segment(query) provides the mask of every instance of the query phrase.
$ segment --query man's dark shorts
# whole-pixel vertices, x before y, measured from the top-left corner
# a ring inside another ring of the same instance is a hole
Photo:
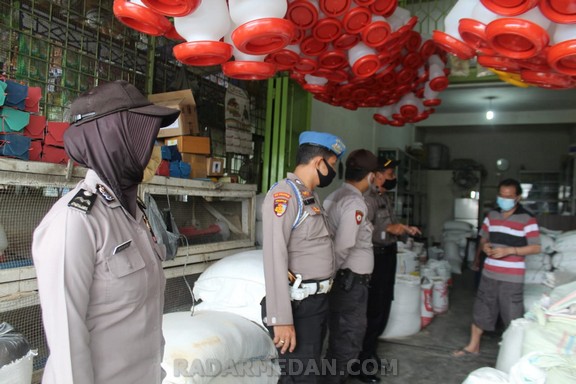
[[[474,324],[485,331],[494,331],[499,314],[507,328],[511,321],[524,315],[523,294],[524,284],[501,281],[492,279],[482,275],[473,310],[473,318]]]

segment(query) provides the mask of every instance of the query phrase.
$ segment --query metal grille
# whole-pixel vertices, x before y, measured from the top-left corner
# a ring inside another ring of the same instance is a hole
[[[431,38],[433,30],[444,30],[443,20],[446,15],[458,0],[399,0],[398,5],[406,9],[410,10],[411,14],[418,17],[418,23],[414,29],[420,32],[424,38]]]

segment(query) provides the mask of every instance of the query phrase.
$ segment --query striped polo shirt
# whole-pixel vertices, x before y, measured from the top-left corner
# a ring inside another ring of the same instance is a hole
[[[483,239],[487,239],[490,244],[494,247],[522,247],[528,245],[536,245],[540,244],[539,228],[536,220],[533,214],[518,204],[513,214],[509,218],[504,218],[501,210],[497,209],[489,212],[483,222],[480,234]],[[483,273],[486,277],[501,281],[523,283],[525,271],[525,257],[520,255],[509,255],[499,259],[487,257],[484,264]]]

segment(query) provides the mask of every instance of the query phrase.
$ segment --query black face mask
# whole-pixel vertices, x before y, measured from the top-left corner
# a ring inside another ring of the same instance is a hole
[[[328,171],[328,175],[323,175],[317,168],[317,171],[319,179],[319,183],[318,187],[322,188],[328,186],[332,181],[336,175],[336,171],[327,163],[325,159],[323,159],[324,162],[327,167]]]
[[[396,178],[392,179],[386,179],[382,185],[383,188],[388,191],[393,190],[397,185],[397,179]]]

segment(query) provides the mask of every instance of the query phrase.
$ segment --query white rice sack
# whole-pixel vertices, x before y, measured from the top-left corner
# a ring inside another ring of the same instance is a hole
[[[433,246],[428,248],[428,256],[429,260],[440,260],[444,258],[444,251],[442,248],[435,246]]]
[[[520,360],[522,356],[522,345],[526,328],[531,324],[530,320],[523,318],[512,320],[510,324],[503,334],[498,354],[496,365],[496,369],[504,372],[509,373],[512,366]]]
[[[543,253],[538,254],[530,255],[525,257],[526,270],[539,270],[550,271],[552,267],[552,264],[550,255]]]
[[[213,264],[203,272],[195,283],[193,290],[195,298],[203,300],[201,310],[215,310],[236,313],[242,316],[247,316],[251,320],[261,324],[260,303],[265,294],[265,286],[262,250],[251,250],[227,256]]]
[[[442,244],[444,244],[448,242],[455,242],[461,247],[465,247],[469,236],[469,233],[459,233],[461,232],[456,233],[444,232],[442,235]]]
[[[280,373],[280,368],[277,361],[268,361],[256,360],[236,364],[235,366],[226,370],[223,375],[217,376],[212,380],[211,379],[210,384],[277,384]]]
[[[553,255],[552,260],[552,264],[555,269],[576,274],[576,249],[569,251],[559,252]]]
[[[511,384],[545,384],[547,381],[547,376],[545,371],[541,368],[533,364],[530,356],[523,356],[518,362],[511,367],[509,375],[509,380]]]
[[[220,376],[226,372],[231,372],[236,366],[254,361],[271,361],[277,357],[277,351],[267,331],[256,324],[236,314],[220,312],[200,312],[192,317],[189,311],[164,314],[162,327],[165,340],[164,354],[162,366],[167,375],[162,384],[175,384],[208,383],[216,376]],[[270,377],[269,383],[275,383],[278,377]]]
[[[445,231],[452,230],[463,231],[467,231],[470,233],[473,229],[471,224],[467,222],[461,221],[451,220],[453,221],[447,221],[443,223],[443,230]]]
[[[32,382],[33,368],[33,358],[38,354],[34,351],[30,350],[27,354],[17,360],[5,365],[0,368],[0,383],[5,384],[29,384]]]
[[[524,284],[523,296],[524,308],[525,311],[531,311],[536,305],[539,309],[544,301],[549,301],[548,296],[552,289],[549,287],[542,284]]]
[[[524,283],[527,284],[543,284],[547,277],[547,272],[543,270],[526,270],[525,272],[524,279]]]
[[[539,229],[541,233],[551,237],[554,239],[563,233],[563,231],[559,230],[553,230],[540,226],[539,225]]]
[[[576,253],[576,230],[565,232],[556,237],[553,247],[554,251],[558,252],[575,251]]]
[[[419,271],[419,258],[417,253],[410,251],[404,250],[397,253],[397,265],[396,274],[402,274],[400,275],[411,274]]]
[[[541,252],[543,253],[550,254],[554,253],[554,239],[550,236],[541,232],[540,234],[541,246]]]
[[[437,277],[432,279],[433,286],[432,287],[432,309],[435,314],[442,314],[448,311],[449,307],[449,295],[448,284],[447,280],[442,279]]]
[[[421,300],[420,277],[409,275],[397,275],[394,290],[394,300],[392,304],[389,320],[386,328],[380,336],[383,339],[403,337],[415,334],[420,331],[421,323],[421,315],[420,311],[421,307]]]
[[[462,384],[509,384],[508,374],[497,369],[489,367],[483,367],[476,370],[469,374],[465,380]]]

